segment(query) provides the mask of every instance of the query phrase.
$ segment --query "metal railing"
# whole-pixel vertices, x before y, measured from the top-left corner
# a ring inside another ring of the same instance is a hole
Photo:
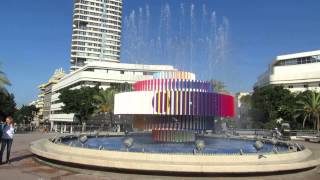
[[[268,136],[272,135],[272,130],[264,129],[231,129],[233,130],[228,130],[230,131],[240,135],[255,135],[264,136]],[[291,130],[290,133],[291,136],[316,136],[318,134],[316,130]]]
[[[125,131],[123,130],[127,128],[121,127],[121,128],[117,126],[103,125],[92,125],[88,124],[90,125],[84,125],[86,126],[80,125],[55,125],[52,129],[50,128],[51,131],[62,133],[67,133],[84,132],[92,132],[96,131],[103,132],[116,132]]]

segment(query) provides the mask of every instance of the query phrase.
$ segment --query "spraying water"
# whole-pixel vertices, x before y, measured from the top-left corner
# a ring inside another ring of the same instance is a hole
[[[132,10],[130,14],[124,18],[122,46],[122,60],[131,63],[144,63],[149,64],[153,63],[162,64],[171,64],[180,69],[192,71],[198,71],[198,74],[205,79],[216,77],[218,71],[225,71],[220,67],[228,57],[229,49],[229,20],[225,17],[218,19],[215,11],[208,8],[205,3],[198,7],[194,4],[180,3],[176,10],[173,10],[169,2],[162,5],[159,12],[153,11],[148,4],[137,9]]]

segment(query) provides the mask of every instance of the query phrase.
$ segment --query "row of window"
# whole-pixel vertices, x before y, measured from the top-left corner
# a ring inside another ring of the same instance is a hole
[[[116,21],[108,19],[109,20],[103,19],[90,17],[83,15],[74,15],[74,19],[89,20],[99,22],[105,23],[109,23],[115,25],[115,26],[109,25],[108,27],[110,26],[110,28],[118,29],[122,29],[121,28],[117,26],[121,26],[121,21]]]
[[[101,44],[94,43],[90,43],[78,41],[73,41],[72,44],[73,45],[89,46],[92,47],[101,47]],[[113,41],[109,40],[104,40],[106,41],[102,41],[106,44],[109,44],[117,46],[120,46],[120,42]]]
[[[105,8],[112,9],[116,11],[120,11],[121,13],[122,9],[122,6],[114,5],[112,3],[106,4],[108,5],[101,4],[95,5],[95,3],[91,2],[85,1],[83,2],[81,2],[79,3],[83,5],[80,5],[76,4],[80,2],[76,2],[75,8],[85,9],[89,9],[90,10],[103,12],[104,7]],[[94,7],[89,7],[91,6],[96,6]],[[91,4],[87,4],[89,3]],[[93,3],[92,5],[91,3]]]
[[[78,0],[74,3],[78,4],[77,3],[84,5],[87,5],[99,7],[104,8],[106,7],[114,10],[121,11],[122,11],[122,4],[117,2],[111,1],[106,2],[108,3],[97,3],[91,2],[84,0]],[[87,7],[89,6],[84,6]],[[98,9],[97,7],[96,9]]]
[[[78,41],[74,41],[73,40],[72,45],[76,45],[74,46],[78,45],[92,47],[101,47],[101,45],[99,44],[93,43],[89,43]]]
[[[103,12],[111,13],[115,15],[121,16],[122,15],[121,12],[112,10],[108,9],[110,10],[106,10],[98,8],[90,7],[82,5],[75,5],[75,9],[87,10],[96,12],[105,13]]]
[[[109,29],[105,29],[92,27],[88,27],[87,24],[81,23],[79,23],[78,27],[75,28],[78,30],[89,31],[93,31],[103,33],[112,33]],[[113,35],[118,35],[119,37],[114,38],[116,39],[119,39],[120,41],[120,35],[122,33],[118,32],[115,34]]]
[[[97,42],[101,42],[101,38],[93,38],[89,37],[77,36],[73,36],[72,39],[75,40],[85,40]]]
[[[83,31],[75,30],[74,29],[73,34],[83,35],[87,35],[92,36],[102,37],[103,36],[99,33],[95,33]]]
[[[309,85],[308,84],[304,84],[303,87],[305,88],[309,88]],[[288,85],[288,89],[289,87],[290,89],[294,87],[293,85]],[[319,82],[318,87],[320,87],[320,83]],[[314,87],[314,86],[313,85],[313,87]]]
[[[89,48],[81,47],[72,47],[73,50],[85,51],[90,52],[95,52],[100,53],[101,52],[100,49]]]
[[[108,3],[106,4],[110,4],[118,6],[122,6],[122,3],[120,1],[104,0],[98,0],[96,1],[101,3],[97,3],[85,0],[77,0],[74,2],[78,3],[87,4],[99,6],[103,7],[104,5],[104,4]]]
[[[105,59],[118,60],[120,59],[119,56],[103,55],[102,58]]]
[[[77,56],[84,57],[88,57],[99,58],[100,56],[100,54],[87,53],[81,52],[73,52],[70,54]],[[104,58],[108,58],[110,56],[116,56],[116,57],[120,56],[120,53],[119,52],[111,51],[107,51],[109,50],[103,52],[107,54],[103,54],[102,57]]]
[[[120,36],[121,34],[121,27],[104,24],[98,23],[89,22],[85,22],[88,24],[80,23],[79,22],[79,26],[75,27],[77,28],[85,30],[87,30],[88,25],[99,27],[108,28],[103,31],[102,32],[110,33],[115,34]],[[116,29],[120,31],[114,31],[109,29]]]
[[[119,74],[123,74],[138,75],[151,75],[154,73],[152,72],[147,72],[131,71],[117,70],[119,71],[115,70],[110,69],[112,70],[106,69],[104,69],[107,74],[111,72],[108,71],[111,71],[113,75],[114,74],[118,74],[114,72],[118,72]],[[83,71],[87,71],[94,72],[95,69],[93,68],[88,68]]]
[[[94,61],[98,60],[96,59],[89,59],[88,57],[88,59],[80,57],[72,57],[72,59],[75,65],[78,66],[83,66],[85,65],[85,61],[89,60]],[[108,55],[104,55],[103,58],[106,59],[110,60],[114,60],[116,61],[120,59],[119,56]]]
[[[101,51],[99,47],[99,49],[95,48],[82,47],[74,46],[72,48],[73,50],[86,51],[98,52],[100,53]],[[119,52],[120,48],[119,47],[115,47],[106,45],[104,48],[104,49],[107,49],[116,51],[118,50]],[[107,53],[106,50],[104,50],[103,53]]]
[[[316,55],[318,56],[313,56],[297,58],[285,60],[282,60],[276,63],[275,66],[280,66],[293,65],[302,64],[315,63],[320,62],[320,55]]]
[[[101,42],[102,40],[101,38],[97,38],[87,37],[74,35],[72,38],[72,40],[81,40],[90,41],[97,42]],[[105,35],[105,37],[103,38],[109,39],[113,39],[118,40],[118,37],[110,35]]]
[[[116,20],[121,21],[121,17],[120,15],[118,16],[113,16],[119,14],[117,13],[112,12],[114,11],[105,10],[105,12],[104,13],[100,13],[92,12],[84,10],[76,10],[75,9],[74,14],[89,15],[97,17],[110,18]]]
[[[63,114],[65,113],[61,110],[56,110],[58,111],[50,111],[50,114]]]

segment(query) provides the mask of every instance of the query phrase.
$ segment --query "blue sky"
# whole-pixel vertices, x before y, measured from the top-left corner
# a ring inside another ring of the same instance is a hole
[[[183,0],[124,0],[123,16],[128,18],[134,9],[137,14],[140,7],[144,10],[147,4],[150,9],[150,15],[149,36],[144,39],[148,42],[160,35],[161,29],[161,9],[170,6],[170,32],[172,37],[178,34],[179,13],[182,2],[186,9],[186,21],[190,19],[190,9],[193,4],[195,14],[193,39],[199,39],[207,35],[208,31],[202,31],[201,28],[208,30],[210,24],[200,26],[203,3],[209,12],[215,11],[218,24],[222,24],[223,17],[227,18],[229,24],[227,33],[228,39],[226,48],[227,56],[212,68],[210,75],[205,73],[208,59],[204,61],[201,54],[203,47],[195,41],[194,46],[192,63],[187,59],[173,59],[163,54],[144,56],[146,59],[139,59],[135,62],[163,64],[173,64],[180,68],[196,72],[199,78],[204,79],[212,78],[224,81],[231,92],[250,91],[258,75],[265,71],[267,66],[276,55],[303,51],[320,49],[320,16],[319,11],[320,1],[314,0],[267,0]],[[15,94],[18,104],[28,103],[34,99],[38,93],[37,86],[43,82],[47,81],[55,69],[61,67],[68,71],[69,67],[72,20],[72,0],[2,0],[0,4],[0,56],[1,68],[6,72],[13,85],[7,89]],[[122,53],[122,62],[133,62],[132,57],[128,57],[127,53]],[[127,47],[133,40],[124,38],[122,46]],[[190,38],[189,27],[183,35],[186,39]],[[128,29],[123,33],[129,33]],[[187,21],[185,27],[189,26]]]

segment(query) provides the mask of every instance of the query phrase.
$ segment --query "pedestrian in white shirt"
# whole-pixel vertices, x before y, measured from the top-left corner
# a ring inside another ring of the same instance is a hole
[[[14,125],[13,118],[11,116],[7,116],[5,120],[6,120],[4,125],[2,125],[2,132],[1,143],[0,162],[2,165],[2,159],[5,148],[7,147],[7,155],[5,164],[6,163],[10,163],[10,153],[13,140],[14,132]]]

